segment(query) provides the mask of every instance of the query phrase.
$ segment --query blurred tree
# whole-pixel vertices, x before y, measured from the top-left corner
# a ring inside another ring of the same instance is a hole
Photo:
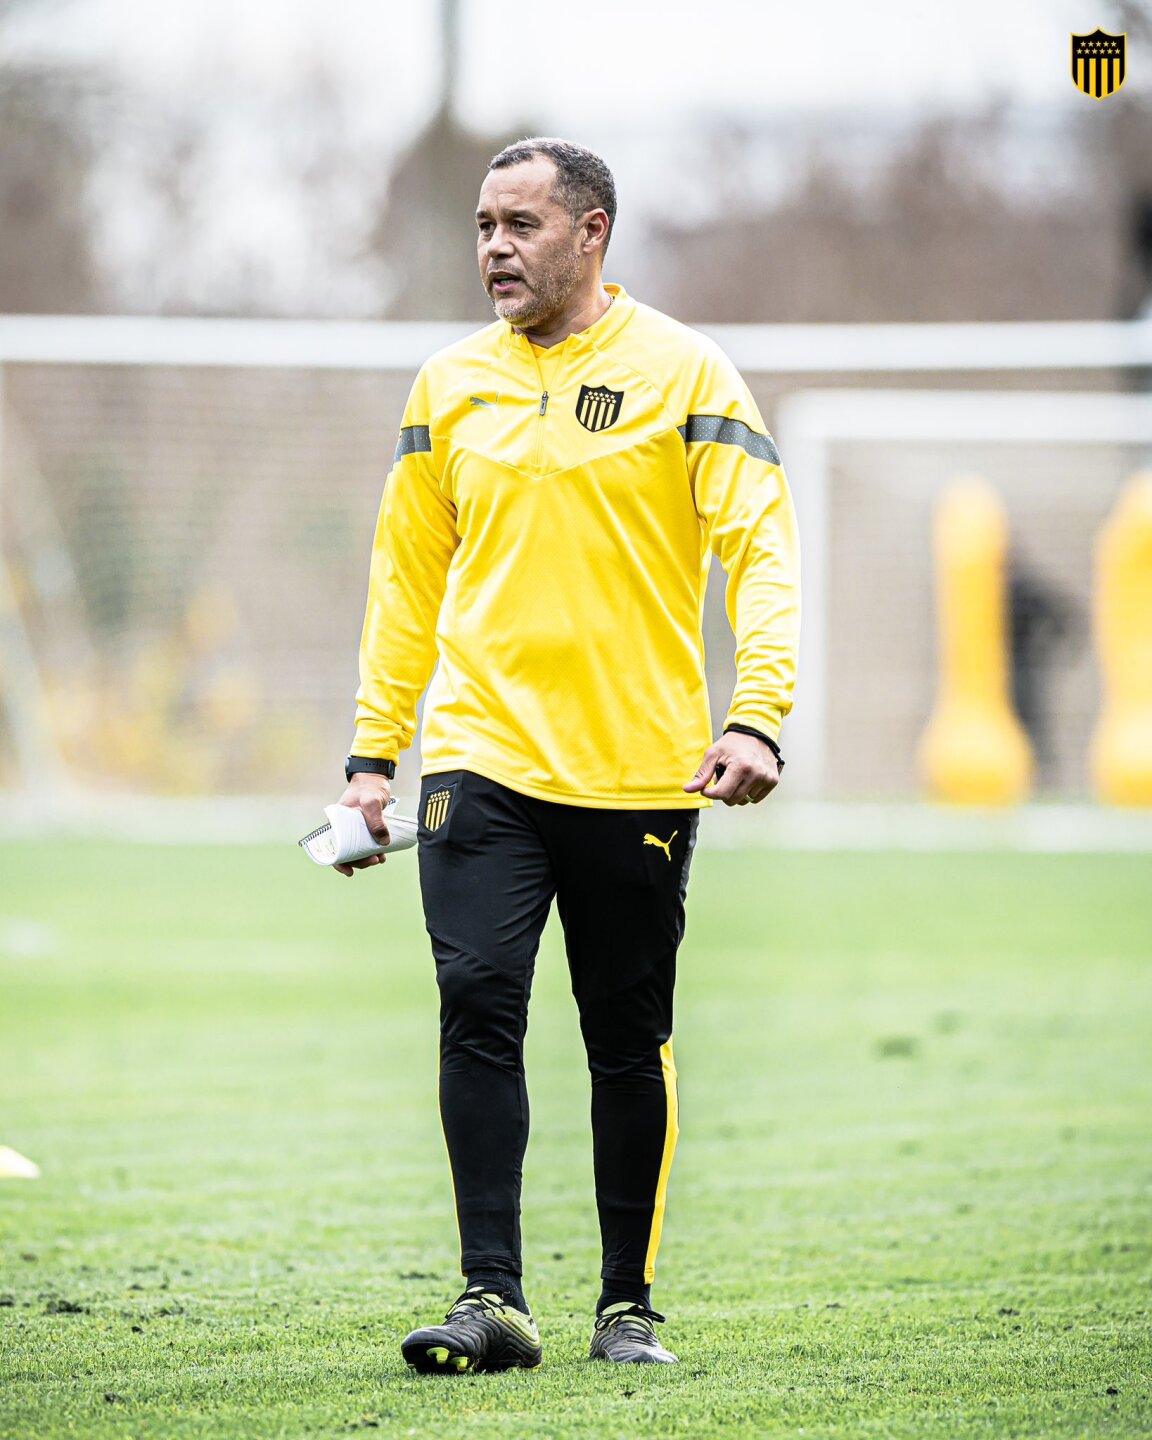
[[[441,109],[396,164],[369,239],[369,249],[385,262],[389,275],[388,318],[491,320],[491,310],[476,270],[474,216],[478,192],[490,158],[515,136],[478,136],[462,130],[447,110]]]
[[[1145,0],[1113,0],[1111,33],[1128,33],[1130,78],[1121,92],[1104,106],[1103,124],[1093,124],[1085,117],[1085,134],[1094,169],[1104,182],[1106,200],[1119,225],[1120,275],[1112,312],[1117,319],[1152,313],[1152,97],[1134,88],[1131,77],[1133,53],[1146,55],[1152,43],[1152,14]]]
[[[441,44],[436,106],[432,119],[396,163],[369,236],[368,250],[383,261],[390,275],[388,318],[459,319],[489,320],[492,314],[477,273],[473,238],[476,199],[490,157],[519,135],[533,132],[522,129],[484,136],[465,131],[454,116],[454,100],[459,90],[459,0],[440,0]]]
[[[917,128],[887,162],[866,178],[817,148],[810,156],[800,185],[772,210],[739,213],[739,206],[717,206],[723,222],[657,229],[665,261],[655,300],[691,320],[784,322],[935,321],[1111,318],[1124,271],[1123,223],[1115,206],[1100,203],[1112,181],[1097,175],[1081,135],[1071,134],[1063,173],[1041,186],[1023,186],[999,170],[1007,118],[994,108],[979,118],[956,116],[933,120]]]
[[[88,189],[92,160],[90,111],[95,93],[86,80],[60,72],[0,63],[0,228],[0,312],[88,313],[98,308],[99,286],[88,216]]]

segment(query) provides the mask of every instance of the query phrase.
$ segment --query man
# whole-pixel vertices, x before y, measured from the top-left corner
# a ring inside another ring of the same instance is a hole
[[[401,1349],[416,1370],[441,1373],[538,1366],[541,1343],[522,1289],[519,1202],[528,1120],[522,1049],[534,958],[552,900],[557,902],[591,1075],[596,1196],[603,1243],[602,1285],[589,1353],[623,1363],[676,1363],[656,1337],[650,1293],[678,1122],[671,1040],[675,962],[699,809],[716,798],[730,805],[760,802],[778,783],[778,727],[790,706],[798,616],[794,514],[777,454],[748,391],[729,361],[706,339],[602,282],[602,264],[617,209],[613,177],[597,155],[561,140],[531,139],[510,146],[492,160],[477,207],[479,269],[498,321],[430,359],[412,388],[376,531],[362,649],[356,732],[342,803],[359,809],[380,840],[397,756],[413,741],[417,701],[438,662],[425,710],[419,844],[420,885],[441,995],[440,1107],[451,1165],[467,1288],[441,1324],[412,1332]],[[710,547],[728,571],[727,610],[737,638],[737,684],[722,736],[711,744],[700,623]]]

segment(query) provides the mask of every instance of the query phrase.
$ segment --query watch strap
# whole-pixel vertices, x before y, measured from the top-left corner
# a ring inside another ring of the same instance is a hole
[[[396,772],[396,761],[389,759],[383,759],[371,757],[359,757],[350,754],[346,759],[345,768],[346,780],[350,781],[354,773],[366,773],[383,775],[390,780],[394,779]]]

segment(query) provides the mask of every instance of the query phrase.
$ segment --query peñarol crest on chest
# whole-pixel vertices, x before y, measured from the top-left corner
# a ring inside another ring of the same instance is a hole
[[[1123,85],[1126,73],[1126,34],[1113,35],[1098,29],[1090,34],[1071,34],[1071,74],[1076,87],[1083,93],[1098,100],[1108,98]]]
[[[581,385],[576,405],[576,416],[582,426],[589,431],[594,433],[610,428],[618,417],[624,392],[617,392],[602,386]]]

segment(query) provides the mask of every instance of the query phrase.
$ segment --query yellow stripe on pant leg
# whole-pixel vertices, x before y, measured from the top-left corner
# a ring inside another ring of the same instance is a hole
[[[655,1260],[661,1238],[665,1211],[668,1180],[679,1132],[678,1119],[677,1074],[670,1040],[661,1046],[660,1054],[667,1104],[666,1134],[654,1203],[652,1225],[645,1263],[644,1276],[645,1283],[652,1283],[655,1275]]]

